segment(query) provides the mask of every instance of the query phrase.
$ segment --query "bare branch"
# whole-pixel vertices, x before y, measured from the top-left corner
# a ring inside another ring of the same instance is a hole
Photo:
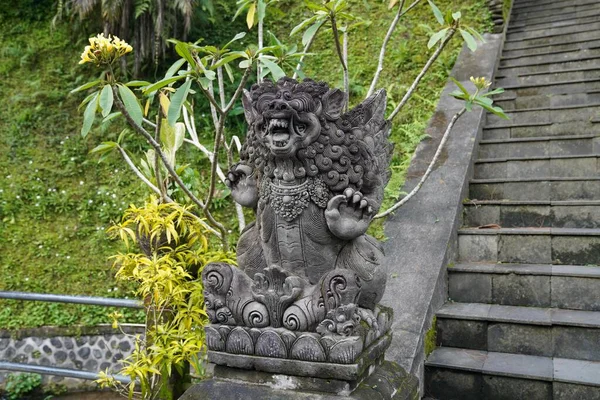
[[[303,54],[300,58],[295,71],[292,78],[297,80],[298,76],[298,71],[302,69],[303,62],[306,56],[316,37],[318,32],[321,28],[323,25],[322,23],[318,28],[316,32],[311,36],[309,40],[306,44],[303,50]]]
[[[156,153],[160,156],[163,163],[171,176],[184,193],[192,200],[192,202],[202,209],[210,224],[216,228],[220,232],[220,236],[223,246],[226,251],[229,249],[227,238],[227,231],[223,225],[214,219],[210,211],[206,209],[204,203],[194,195],[184,183],[171,165],[170,165],[166,156],[162,150],[159,143],[155,141],[151,134],[133,120],[118,96],[118,92],[116,86],[112,87],[114,98],[114,104],[119,109],[130,125],[138,133],[142,135],[151,146],[155,149]]]
[[[162,194],[159,188],[154,185],[144,176],[121,146],[117,145],[117,148],[127,164],[141,181],[145,184],[154,192],[158,195],[162,197]]]
[[[421,80],[429,69],[437,59],[456,32],[455,28],[451,28],[448,32],[448,36],[446,38],[439,46],[429,59],[404,96],[401,101],[394,110],[387,120],[391,122],[408,101],[416,89]]]
[[[377,69],[374,76],[367,94],[366,97],[371,96],[374,92],[381,73],[383,70],[383,65],[386,51],[386,47],[399,21],[402,14],[403,16],[402,9],[406,0],[402,0],[398,8],[398,10],[389,28],[385,37],[380,51]],[[415,3],[416,3],[421,0],[416,0]]]
[[[457,120],[463,115],[466,110],[464,107],[457,113],[452,118],[446,129],[435,154],[425,173],[415,187],[409,194],[385,211],[376,215],[373,219],[383,218],[395,211],[411,199],[420,189],[433,170],[433,168],[439,157],[453,127]]]
[[[229,113],[240,96],[244,87],[246,84],[250,74],[251,70],[251,68],[247,68],[244,73],[240,82],[230,101],[227,105],[222,111],[220,114],[225,115]]]
[[[347,27],[343,34],[343,54],[344,64],[346,65],[346,69],[344,71],[344,88],[346,100],[345,103],[345,109],[347,112],[349,105],[349,98],[350,94],[349,83],[348,58],[348,27]]]

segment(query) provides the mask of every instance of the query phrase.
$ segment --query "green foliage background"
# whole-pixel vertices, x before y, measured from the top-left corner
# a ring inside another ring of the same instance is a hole
[[[122,213],[130,201],[140,204],[147,194],[120,159],[112,157],[100,164],[88,152],[101,141],[115,140],[119,130],[95,128],[85,141],[79,136],[82,115],[76,110],[82,98],[67,95],[71,89],[87,81],[96,71],[76,65],[88,35],[73,36],[66,23],[51,30],[52,1],[28,0],[17,5],[4,5],[0,20],[0,92],[2,96],[0,111],[0,290],[23,291],[120,297],[131,296],[132,287],[114,280],[109,257],[121,249],[120,244],[107,238],[105,231]],[[404,173],[416,146],[424,137],[423,133],[462,44],[459,39],[454,39],[450,47],[439,59],[401,115],[395,121],[392,137],[396,145],[393,164],[394,176],[387,190],[390,199],[397,194],[404,179]],[[388,89],[390,107],[394,107],[432,52],[426,49],[426,43],[436,24],[428,5],[424,2],[402,20],[389,46],[385,69],[379,86]],[[350,34],[349,59],[352,105],[360,102],[367,90],[375,68],[380,44],[393,16],[384,1],[353,0],[351,11],[372,22]],[[106,323],[109,309],[96,307],[33,302],[0,301],[0,327],[11,328],[39,326]],[[307,60],[306,75],[342,87],[342,74],[332,44],[322,33],[311,52],[316,53]],[[288,37],[290,29],[303,19],[306,13],[301,1],[283,0],[269,11],[266,29],[272,30],[283,42],[300,41],[300,37]],[[438,0],[437,4],[443,10],[462,11],[466,23],[485,33],[491,26],[491,19],[484,0]],[[215,25],[198,33],[207,37],[204,43],[221,42],[244,29],[242,18],[233,24],[228,22],[235,11],[235,2],[220,0]],[[190,155],[188,160],[198,165],[194,178],[201,179],[204,174],[202,160]],[[127,322],[141,321],[142,313],[123,309]],[[129,150],[140,153],[141,142],[129,141]],[[243,130],[241,122],[230,129]],[[381,237],[380,226],[373,231]]]

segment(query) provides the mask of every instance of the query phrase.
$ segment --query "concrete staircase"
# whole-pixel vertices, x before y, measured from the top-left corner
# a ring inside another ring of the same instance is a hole
[[[425,396],[441,400],[462,399],[522,399],[587,400],[600,399],[600,8],[599,0],[515,0],[495,86],[507,89],[495,100],[512,118],[507,121],[488,115],[469,187],[469,200],[465,200],[463,228],[458,231],[458,263],[448,266],[449,301],[437,313],[437,348],[427,357],[425,374]]]

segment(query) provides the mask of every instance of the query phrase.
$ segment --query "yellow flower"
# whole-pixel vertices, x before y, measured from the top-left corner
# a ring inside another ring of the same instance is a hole
[[[133,50],[133,49],[129,44],[115,36],[108,35],[106,38],[102,32],[96,36],[89,38],[90,45],[85,47],[85,49],[81,56],[81,60],[78,64],[82,64],[89,62],[96,64],[98,66],[111,64],[119,58]]]
[[[479,90],[488,88],[493,84],[484,77],[479,77],[475,78],[471,75],[470,80],[475,86]]]

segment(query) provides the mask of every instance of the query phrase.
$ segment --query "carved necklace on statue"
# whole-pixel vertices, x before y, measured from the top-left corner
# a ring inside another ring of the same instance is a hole
[[[276,214],[288,222],[293,220],[301,214],[311,201],[321,208],[325,208],[330,196],[329,190],[326,184],[320,179],[311,177],[299,184],[292,186],[284,186],[278,185],[267,179],[264,180],[261,189],[262,200],[266,203],[270,203]]]

